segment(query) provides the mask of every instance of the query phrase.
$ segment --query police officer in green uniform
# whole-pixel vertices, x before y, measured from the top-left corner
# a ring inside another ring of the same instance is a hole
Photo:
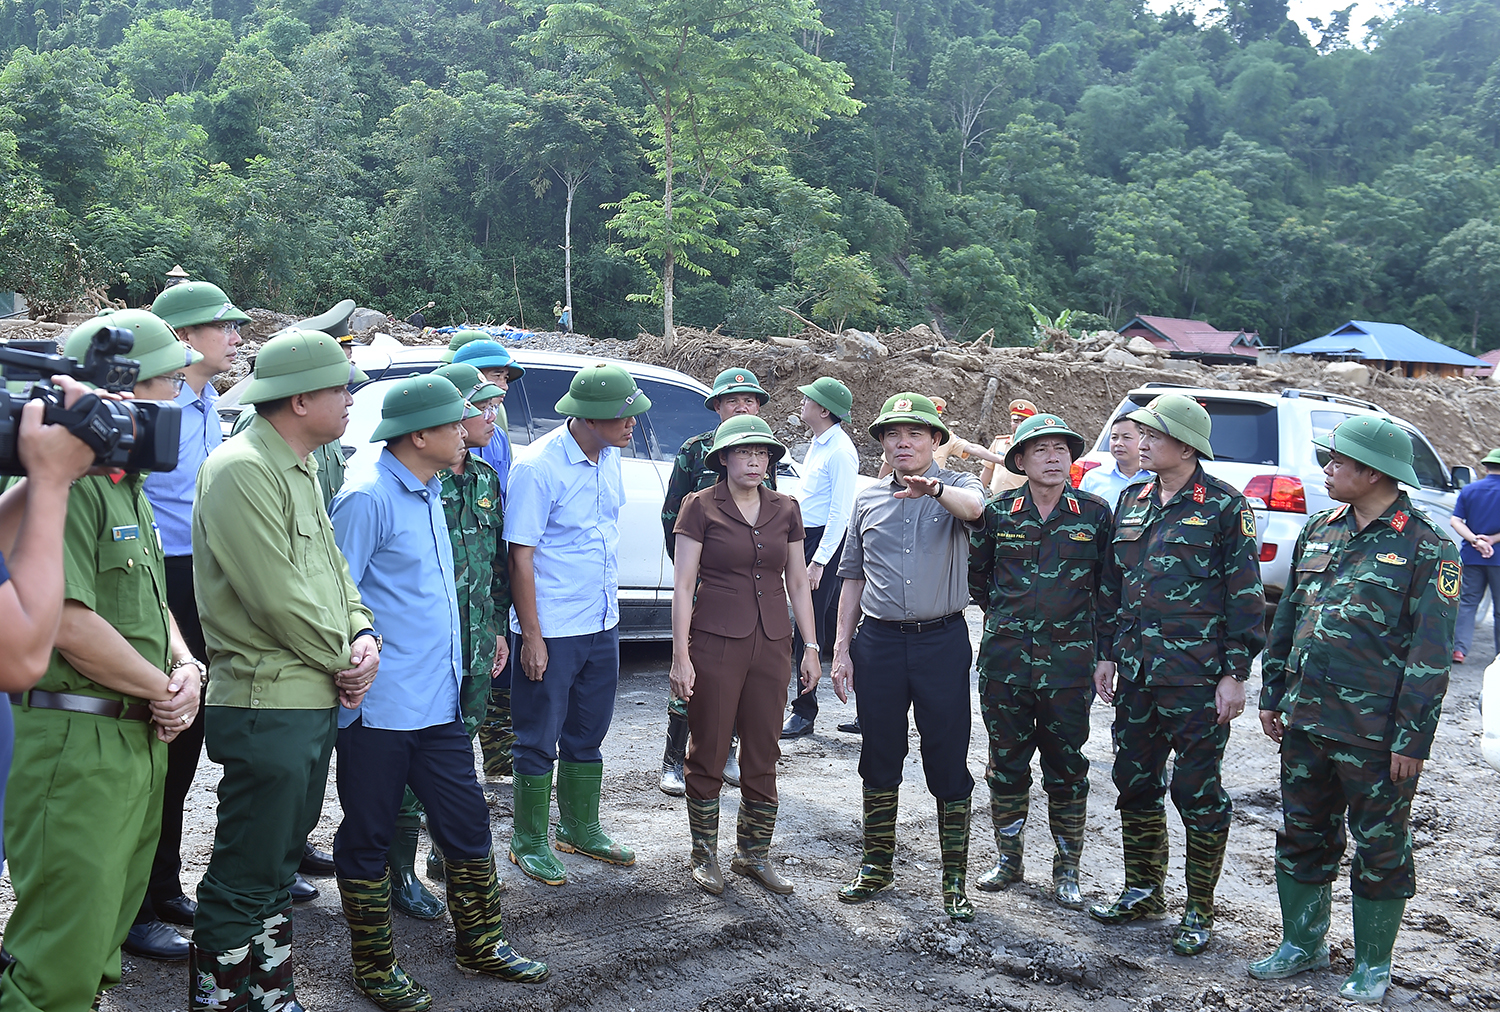
[[[1329,497],[1344,504],[1311,517],[1293,549],[1289,584],[1277,609],[1263,663],[1260,721],[1266,734],[1280,745],[1284,826],[1277,835],[1276,878],[1283,919],[1283,942],[1274,953],[1249,965],[1251,977],[1274,980],[1330,965],[1326,938],[1331,912],[1331,892],[1345,848],[1345,821],[1356,845],[1350,873],[1356,964],[1339,990],[1343,998],[1379,1004],[1389,986],[1392,953],[1406,901],[1416,893],[1409,816],[1424,761],[1429,756],[1449,678],[1462,567],[1454,544],[1409,499],[1399,483],[1418,486],[1410,436],[1392,421],[1375,416],[1357,416],[1317,440]]]
[[[674,558],[676,537],[674,530],[682,501],[688,494],[713,487],[721,475],[709,465],[709,452],[718,426],[685,441],[676,457],[667,487],[661,515],[668,558]],[[714,381],[711,394],[704,401],[706,409],[718,413],[721,422],[740,415],[757,415],[770,398],[752,371],[742,368],[730,368],[721,372]],[[684,762],[689,734],[686,702],[672,696],[669,700],[666,745],[663,758],[660,789],[669,796],[685,795]],[[736,787],[740,784],[737,737],[729,750],[723,777],[724,782]],[[768,489],[776,490],[775,467],[769,469],[763,483]]]
[[[10,695],[16,733],[13,770],[5,799],[6,849],[17,902],[4,932],[5,951],[14,960],[0,976],[0,1010],[88,1010],[99,992],[120,982],[120,949],[145,893],[160,828],[168,742],[193,722],[204,668],[183,643],[169,612],[162,552],[142,473],[82,477],[70,490],[64,539],[65,604],[47,672],[33,690]],[[81,357],[93,335],[105,325],[129,330],[136,340],[130,356],[142,364],[134,392],[141,399],[172,401],[181,372],[196,356],[160,319],[143,310],[124,310],[82,324],[67,342],[65,353]]]
[[[1122,824],[1125,887],[1115,902],[1090,906],[1089,915],[1108,925],[1164,914],[1168,841],[1164,802],[1167,758],[1174,752],[1170,792],[1185,826],[1187,903],[1183,919],[1173,932],[1172,951],[1189,956],[1200,953],[1211,943],[1214,894],[1227,846],[1232,804],[1222,785],[1222,759],[1229,735],[1229,722],[1243,711],[1251,661],[1264,645],[1264,603],[1253,512],[1237,490],[1205,472],[1199,459],[1213,460],[1210,417],[1203,407],[1188,397],[1169,393],[1128,415],[1141,425],[1141,466],[1157,476],[1126,487],[1116,508],[1112,566],[1105,573],[1120,601],[1115,648],[1118,682],[1102,669],[1095,683],[1102,700],[1116,704],[1114,732],[1118,748],[1113,769]]]
[[[981,890],[996,891],[1022,879],[1023,832],[1029,809],[1031,755],[1039,751],[1055,852],[1053,863],[1054,899],[1068,909],[1082,909],[1078,867],[1084,837],[1089,764],[1081,749],[1088,739],[1094,677],[1111,673],[1117,603],[1104,576],[1113,535],[1111,508],[1102,498],[1068,487],[1071,463],[1085,451],[1085,441],[1054,414],[1034,414],[1020,425],[1006,454],[1005,468],[1028,479],[1020,488],[1004,490],[986,505],[984,529],[970,535],[969,581],[971,598],[986,610],[978,661],[980,705],[991,745],[987,776],[999,860],[976,884]]]

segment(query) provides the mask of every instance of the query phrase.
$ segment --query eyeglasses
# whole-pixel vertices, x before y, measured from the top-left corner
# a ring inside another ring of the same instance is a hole
[[[172,384],[174,396],[180,393],[185,384],[186,378],[184,373],[178,372],[166,377]]]

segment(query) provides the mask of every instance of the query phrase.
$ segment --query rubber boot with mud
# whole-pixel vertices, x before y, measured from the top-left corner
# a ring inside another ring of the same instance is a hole
[[[487,780],[501,780],[513,776],[512,750],[516,739],[511,721],[511,694],[509,686],[502,688],[492,685],[484,719],[479,726],[477,736],[481,746],[484,774]]]
[[[418,825],[404,823],[406,819],[401,817],[387,857],[392,883],[392,903],[395,908],[413,917],[424,920],[436,920],[446,912],[444,902],[427,890],[416,874],[415,865],[420,831]]]
[[[701,888],[714,895],[721,895],[724,891],[724,880],[717,859],[717,850],[720,808],[719,798],[701,800],[688,797],[687,806],[692,844],[690,860],[692,880]]]
[[[1352,899],[1355,951],[1355,966],[1339,989],[1340,996],[1353,1001],[1370,1004],[1381,1004],[1390,983],[1392,954],[1406,903],[1405,898],[1382,901],[1370,900],[1355,894]]]
[[[391,883],[388,875],[376,880],[337,879],[344,913],[349,926],[354,979],[357,988],[381,1008],[391,1012],[425,1012],[434,1002],[425,987],[407,974],[397,961],[393,941],[391,910]]]
[[[1275,873],[1282,915],[1282,942],[1275,952],[1249,964],[1248,970],[1250,977],[1261,980],[1275,980],[1287,978],[1309,970],[1327,968],[1331,963],[1326,937],[1331,919],[1331,883],[1306,884],[1298,881],[1279,867]]]
[[[535,775],[513,774],[513,832],[509,848],[509,859],[529,877],[549,885],[560,886],[566,883],[566,869],[548,847],[548,829],[551,804],[553,773],[549,770],[546,774]]]
[[[544,963],[528,959],[515,952],[504,936],[501,909],[501,892],[492,854],[481,858],[459,861],[447,860],[445,870],[450,909],[455,929],[455,958],[460,969],[514,982],[528,983],[546,980],[550,974],[550,968]]]
[[[685,712],[679,713],[675,708],[681,701],[674,700],[669,704],[666,741],[662,762],[660,785],[661,791],[669,796],[680,797],[685,795],[684,759],[689,735],[688,720]]]
[[[1221,873],[1228,840],[1228,829],[1208,832],[1187,828],[1186,835],[1185,873],[1187,897],[1183,919],[1173,930],[1172,950],[1179,955],[1194,956],[1204,951],[1211,942],[1214,912],[1214,893]]]
[[[1167,863],[1167,825],[1164,808],[1143,811],[1121,810],[1122,844],[1125,886],[1118,898],[1110,904],[1095,903],[1088,908],[1089,915],[1102,923],[1116,925],[1163,914],[1165,910],[1164,887]]]
[[[576,853],[607,863],[625,866],[633,865],[636,859],[633,850],[612,840],[603,830],[599,820],[600,799],[602,786],[602,763],[576,763],[563,761],[558,763],[557,794],[559,817],[555,837],[556,850],[566,853]]]
[[[792,894],[794,886],[779,875],[768,856],[778,811],[778,804],[741,799],[737,820],[737,848],[730,864],[731,871],[758,881],[771,892],[782,895]]]
[[[965,891],[967,872],[971,814],[971,796],[956,800],[937,802],[938,829],[942,864],[941,884],[944,912],[954,920],[967,923],[975,919],[975,910]]]
[[[293,920],[292,909],[289,904],[285,910],[262,921],[262,932],[252,940],[248,989],[248,1012],[305,1012],[296,997],[291,956],[293,937]]]
[[[731,740],[731,745],[727,755],[721,778],[723,783],[734,788],[739,788],[741,783],[741,773],[738,756],[739,748],[739,738],[735,733]]]
[[[863,851],[860,869],[854,881],[840,888],[838,895],[840,901],[848,903],[865,902],[893,885],[894,877],[893,865],[899,789],[875,790],[863,788]]]
[[[1058,905],[1071,910],[1082,910],[1084,906],[1080,888],[1079,865],[1085,832],[1087,801],[1085,797],[1060,801],[1049,799],[1048,805],[1049,825],[1055,846],[1053,862],[1053,896]]]
[[[990,806],[998,855],[997,864],[977,879],[976,884],[981,891],[999,891],[1023,879],[1023,854],[1024,828],[1029,808],[1029,794],[999,794],[992,786]]]
[[[204,950],[190,943],[189,954],[189,1012],[247,1012],[251,951],[250,945],[222,952]]]

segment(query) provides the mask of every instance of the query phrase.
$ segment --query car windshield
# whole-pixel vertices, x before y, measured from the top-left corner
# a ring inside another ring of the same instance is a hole
[[[1198,397],[1198,401],[1209,413],[1211,420],[1210,442],[1216,461],[1276,466],[1279,462],[1279,437],[1276,406],[1256,402]],[[1132,395],[1132,400],[1143,406],[1159,395],[1156,390],[1146,395]]]
[[[533,442],[563,423],[564,417],[554,406],[567,393],[574,374],[573,370],[538,365],[528,367],[524,375],[511,384],[506,399],[508,413],[513,401],[523,397],[527,423],[524,429],[518,424],[520,415],[512,413],[510,430],[513,445]],[[620,451],[623,457],[650,457],[645,426],[636,424],[631,444]],[[524,434],[524,438],[517,438],[519,428]]]

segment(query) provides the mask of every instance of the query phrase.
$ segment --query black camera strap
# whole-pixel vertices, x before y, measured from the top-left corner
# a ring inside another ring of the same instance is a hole
[[[121,436],[113,414],[106,403],[95,394],[88,394],[78,400],[71,409],[65,408],[55,393],[48,391],[53,395],[40,398],[47,402],[43,418],[44,423],[63,425],[76,437],[88,445],[95,451],[96,457],[102,457],[110,453],[118,446]]]

